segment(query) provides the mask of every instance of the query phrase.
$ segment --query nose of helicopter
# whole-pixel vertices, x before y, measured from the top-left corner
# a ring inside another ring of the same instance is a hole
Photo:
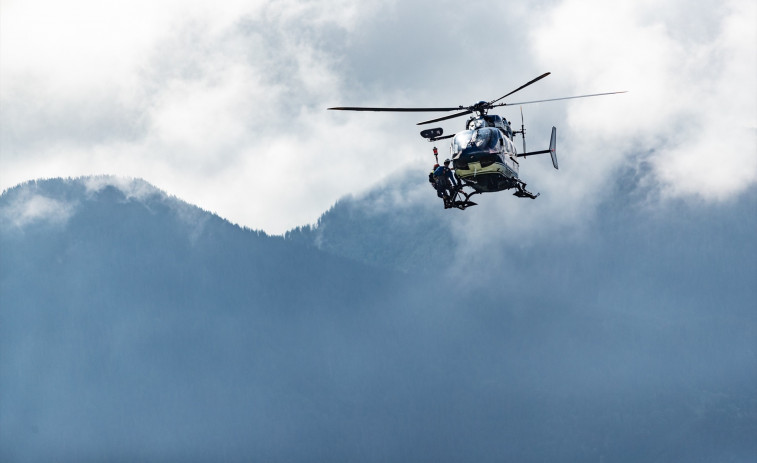
[[[469,169],[469,164],[474,163],[479,163],[483,166],[487,166],[499,160],[499,156],[493,153],[488,150],[484,150],[474,145],[463,150],[454,157],[453,158],[453,166],[459,170],[465,170]]]

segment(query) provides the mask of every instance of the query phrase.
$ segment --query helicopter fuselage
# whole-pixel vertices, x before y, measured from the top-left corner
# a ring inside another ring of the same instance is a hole
[[[467,185],[473,188],[478,192],[493,192],[505,190],[515,187],[518,182],[519,164],[516,159],[517,152],[513,143],[513,132],[508,121],[497,115],[479,115],[468,120],[465,130],[457,133],[453,138],[450,149],[454,169],[457,176]]]

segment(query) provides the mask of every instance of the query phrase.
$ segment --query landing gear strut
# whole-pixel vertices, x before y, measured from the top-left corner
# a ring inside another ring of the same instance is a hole
[[[443,190],[442,197],[445,209],[452,208],[457,208],[464,211],[467,207],[470,207],[478,204],[470,200],[470,197],[481,192],[475,191],[467,192],[463,189],[465,185],[459,184],[455,187]]]

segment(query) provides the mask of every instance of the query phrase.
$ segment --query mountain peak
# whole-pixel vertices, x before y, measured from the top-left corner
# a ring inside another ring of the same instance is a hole
[[[74,178],[59,178],[34,180],[23,183],[5,191],[0,196],[0,227],[6,231],[23,230],[33,225],[64,226],[70,219],[83,211],[96,205],[114,208],[114,214],[124,213],[120,209],[126,205],[140,205],[145,211],[168,210],[186,224],[196,226],[214,215],[170,195],[142,179],[112,176],[89,176]]]

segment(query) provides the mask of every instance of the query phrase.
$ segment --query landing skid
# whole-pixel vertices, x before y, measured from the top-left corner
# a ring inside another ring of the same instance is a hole
[[[464,184],[451,190],[446,190],[443,194],[444,205],[445,209],[454,208],[464,210],[468,207],[477,205],[478,204],[470,200],[470,196],[483,193],[482,191],[474,190],[467,193],[463,188],[472,186],[468,184]],[[535,194],[525,189],[526,183],[518,179],[514,179],[510,185],[502,189],[515,189],[514,196],[525,198],[536,199],[541,193]]]
[[[516,191],[512,194],[518,197],[535,199],[541,194],[539,193],[534,194],[525,189],[526,184],[519,179],[515,185]]]

